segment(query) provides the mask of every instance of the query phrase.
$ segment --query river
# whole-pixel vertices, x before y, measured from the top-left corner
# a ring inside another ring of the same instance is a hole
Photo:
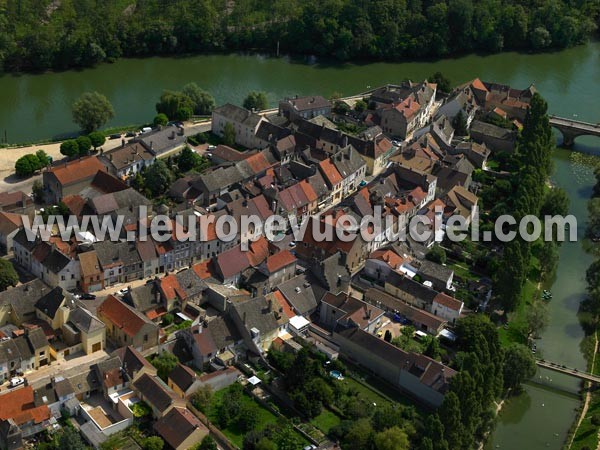
[[[95,90],[106,94],[114,106],[116,114],[110,125],[139,124],[154,117],[154,105],[163,89],[180,89],[185,83],[193,81],[214,95],[218,103],[240,102],[250,90],[265,90],[273,107],[279,97],[315,93],[328,96],[334,92],[350,95],[381,84],[398,82],[405,78],[422,79],[439,70],[456,84],[478,77],[523,88],[533,82],[548,102],[550,113],[592,122],[600,122],[600,42],[558,52],[533,55],[513,53],[485,56],[474,55],[434,62],[345,64],[323,62],[306,59],[274,58],[251,55],[215,55],[175,58],[130,59],[92,69],[37,75],[5,75],[0,78],[0,137],[6,132],[9,142],[27,142],[75,131],[70,116],[70,103],[84,91]],[[508,402],[501,413],[496,429],[486,448],[528,449],[561,449],[566,434],[575,417],[579,399],[575,394],[579,385],[571,378],[546,371],[536,374],[536,380],[547,385],[527,384],[524,393]],[[585,370],[585,361],[579,349],[583,333],[576,316],[578,305],[585,292],[584,274],[591,260],[578,242],[562,244],[556,278],[550,287],[555,296],[549,305],[550,323],[537,347],[545,358]],[[552,179],[567,191],[571,201],[570,210],[578,218],[580,236],[587,218],[586,205],[594,181],[591,168],[576,162],[569,150],[557,150],[554,156],[556,170]],[[600,154],[600,138],[579,138],[576,142],[576,150]]]

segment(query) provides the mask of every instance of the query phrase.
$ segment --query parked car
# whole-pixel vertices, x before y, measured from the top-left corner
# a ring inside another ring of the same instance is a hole
[[[116,134],[111,134],[109,137],[109,139],[119,139],[121,138],[121,134],[119,133],[114,133]]]
[[[122,296],[126,294],[130,290],[127,288],[124,288],[120,289],[117,293],[117,294]]]
[[[134,132],[127,132],[125,135],[125,137],[135,137],[136,135],[136,133]]]
[[[25,383],[25,379],[22,377],[12,377],[10,381],[10,387],[13,388],[24,384]]]
[[[92,300],[96,299],[96,295],[87,293],[85,293],[81,295],[80,298],[84,300]]]

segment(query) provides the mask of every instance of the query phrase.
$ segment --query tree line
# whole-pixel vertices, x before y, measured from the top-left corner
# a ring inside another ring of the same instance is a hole
[[[282,52],[327,56],[342,60],[357,59],[396,60],[406,58],[440,57],[475,51],[496,52],[508,49],[537,50],[568,47],[586,41],[596,29],[600,8],[597,0],[539,0],[535,2],[520,0],[320,0],[316,1],[300,0],[181,0],[173,1],[151,0],[126,1],[118,0],[92,1],[8,0],[0,4],[0,67],[7,71],[29,71],[89,66],[123,57],[244,50],[263,50],[274,52],[278,45]]]

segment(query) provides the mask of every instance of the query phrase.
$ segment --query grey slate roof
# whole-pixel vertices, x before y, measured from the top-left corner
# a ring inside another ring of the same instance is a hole
[[[183,145],[186,141],[186,137],[184,134],[180,134],[180,129],[175,126],[168,126],[161,129],[142,134],[133,140],[141,142],[154,153],[158,155],[176,147]]]
[[[37,278],[29,282],[13,288],[10,288],[0,293],[0,305],[5,305],[10,304],[15,312],[18,320],[20,321],[24,320],[25,316],[35,315],[35,305],[39,299],[51,291],[51,288],[39,279]]]
[[[240,123],[250,127],[255,127],[261,119],[261,116],[246,109],[229,103],[221,106],[214,109],[213,112],[222,116],[233,122]]]
[[[36,327],[36,328],[29,330],[27,336],[29,342],[31,347],[35,351],[48,346],[48,341],[44,332],[41,327]]]
[[[175,395],[158,377],[154,377],[145,373],[137,379],[133,384],[134,388],[143,396],[145,401],[149,403],[159,411],[163,412],[173,403]]]
[[[154,281],[147,284],[133,288],[124,296],[123,300],[136,309],[141,312],[145,312],[161,304],[161,298],[159,290]]]
[[[213,319],[208,322],[208,330],[217,349],[220,350],[241,340],[241,336],[231,319],[227,317],[220,316]]]
[[[232,303],[232,306],[236,311],[240,318],[244,322],[244,326],[248,332],[253,328],[258,329],[263,334],[267,334],[277,329],[280,325],[273,312],[269,308],[267,300],[263,297],[255,297],[245,301]],[[287,317],[283,318],[280,320],[287,320]]]
[[[366,165],[364,160],[352,146],[349,146],[337,152],[331,159],[336,168],[342,177],[346,178],[359,170]]]
[[[61,287],[56,287],[37,301],[34,307],[53,320],[58,309],[65,299],[64,293]]]
[[[76,329],[83,333],[89,333],[105,328],[104,323],[98,319],[85,309],[81,307],[78,307],[69,313],[69,321],[74,325]]]
[[[277,287],[286,299],[294,308],[298,314],[303,315],[315,309],[318,305],[318,301],[315,295],[310,282],[305,274],[301,274],[285,282]]]
[[[120,242],[102,241],[94,244],[94,248],[96,251],[100,264],[104,267],[121,262],[125,265],[128,265],[141,263],[141,259],[136,248],[135,242]]]
[[[205,282],[198,276],[194,270],[190,269],[185,269],[176,273],[175,276],[183,290],[185,291],[187,298],[197,295],[201,294],[207,287]]]
[[[407,294],[424,301],[430,304],[438,293],[434,290],[410,278],[391,270],[385,282],[389,283]]]

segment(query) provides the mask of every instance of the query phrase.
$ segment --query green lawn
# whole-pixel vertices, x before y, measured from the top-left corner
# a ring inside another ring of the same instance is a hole
[[[340,417],[331,411],[327,409],[323,409],[322,413],[310,421],[311,424],[320,430],[325,434],[328,434],[331,429],[332,428],[340,423],[341,421]]]
[[[248,394],[244,391],[242,398],[242,404],[249,405],[255,404],[258,408],[259,416],[258,424],[255,429],[259,431],[265,428],[269,424],[278,422],[278,417],[270,411],[257,402]],[[221,430],[223,433],[232,443],[240,448],[243,448],[243,442],[245,434],[242,430],[240,430],[236,423],[232,423],[227,427]],[[217,420],[216,414],[217,408],[228,388],[225,388],[214,393],[210,408],[209,407],[208,416],[211,421],[216,424]],[[308,445],[309,443],[304,437],[298,434],[303,441],[304,445]]]
[[[514,312],[510,313],[508,317],[509,321],[508,329],[500,328],[498,329],[500,341],[503,346],[507,346],[514,343],[527,344],[526,339],[522,331],[526,325],[526,314],[527,308],[531,305],[533,300],[540,294],[537,291],[537,283],[528,279],[526,282],[522,292],[522,297],[517,308]]]

